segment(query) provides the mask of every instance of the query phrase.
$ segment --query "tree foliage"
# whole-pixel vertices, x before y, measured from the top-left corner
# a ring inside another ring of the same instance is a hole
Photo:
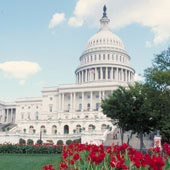
[[[133,86],[129,86],[128,90],[120,86],[117,90],[116,89],[110,97],[102,101],[102,105],[101,106],[103,110],[103,113],[109,117],[113,120],[113,124],[116,125],[122,129],[127,131],[132,130],[133,133],[137,133],[140,137],[141,141],[141,149],[143,146],[143,135],[144,133],[148,133],[153,130],[154,125],[153,121],[154,123],[149,105],[147,102],[147,94],[145,88],[146,87],[142,84],[137,83]]]
[[[148,97],[148,102],[150,103],[150,107],[152,108],[153,117],[155,118],[155,125],[157,130],[160,130],[163,140],[163,141],[170,142],[170,93],[170,88],[169,90],[170,82],[170,48],[167,49],[160,54],[155,56],[152,67],[149,68],[145,70],[146,85],[147,89]]]

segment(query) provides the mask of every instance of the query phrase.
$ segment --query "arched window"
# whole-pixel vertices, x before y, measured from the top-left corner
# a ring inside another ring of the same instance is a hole
[[[42,125],[40,129],[40,130],[42,134],[46,134],[46,130],[44,125]]]
[[[64,134],[69,134],[69,127],[70,126],[66,125],[64,127]]]
[[[33,130],[34,128],[35,127],[31,126],[29,128],[29,133],[32,134],[33,134]]]
[[[107,124],[102,124],[101,127],[101,131],[105,131],[107,126],[105,125]]]
[[[52,134],[55,135],[57,134],[57,127],[58,126],[54,125],[52,127]]]
[[[90,124],[88,128],[88,131],[91,132],[94,130],[95,130],[95,126],[91,124]]]
[[[76,125],[76,133],[80,133],[81,131],[81,125]]]

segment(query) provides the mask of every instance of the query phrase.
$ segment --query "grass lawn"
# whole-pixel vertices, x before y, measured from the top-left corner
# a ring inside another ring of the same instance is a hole
[[[44,165],[51,164],[55,167],[54,168],[58,169],[58,164],[61,159],[61,154],[0,154],[0,169],[5,170],[42,170],[42,168]]]

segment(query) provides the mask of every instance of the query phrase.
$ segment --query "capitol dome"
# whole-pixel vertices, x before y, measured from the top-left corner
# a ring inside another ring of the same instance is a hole
[[[116,35],[109,30],[102,29],[101,28],[99,32],[98,32],[89,39],[86,47],[86,50],[90,50],[91,48],[106,47],[104,46],[111,47],[112,47],[116,49],[125,50],[124,44],[123,43],[121,39]]]
[[[128,83],[132,81],[133,81],[134,73],[135,73],[134,69],[130,66],[130,57],[127,53],[125,49],[125,47],[121,39],[110,30],[109,26],[110,20],[107,16],[106,11],[106,6],[104,6],[103,11],[103,15],[100,21],[101,26],[99,31],[90,38],[87,43],[86,47],[84,51],[80,57],[80,65],[76,70],[75,72],[76,76],[76,82],[78,83],[95,82],[100,82],[107,81],[116,82],[120,85],[120,81],[124,83]]]

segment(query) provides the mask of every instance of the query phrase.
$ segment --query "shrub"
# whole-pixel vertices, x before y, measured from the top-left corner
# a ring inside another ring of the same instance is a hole
[[[66,143],[68,145],[72,143],[72,140],[67,140]]]
[[[43,144],[43,141],[40,139],[38,139],[37,142],[37,144]]]
[[[73,143],[81,143],[81,138],[73,140]]]
[[[33,145],[34,143],[35,142],[31,139],[28,139],[27,142],[28,145]]]
[[[58,140],[57,143],[59,145],[63,145],[63,141],[62,140]]]
[[[26,141],[24,139],[20,138],[19,140],[19,144],[26,144]]]

